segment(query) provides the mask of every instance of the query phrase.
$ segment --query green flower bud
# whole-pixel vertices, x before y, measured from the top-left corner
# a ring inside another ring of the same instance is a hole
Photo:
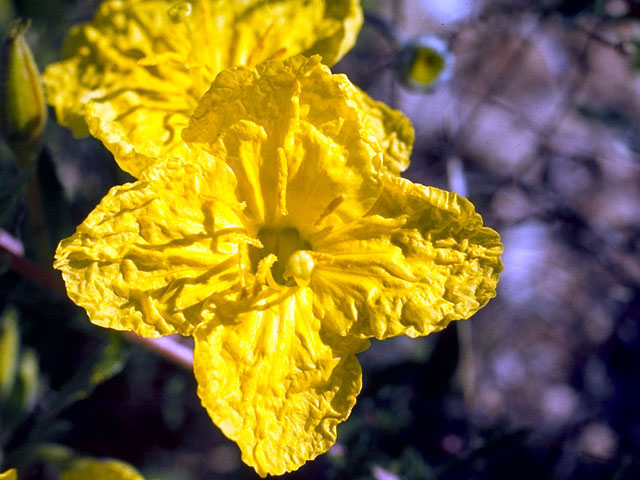
[[[17,20],[11,24],[8,36],[2,48],[0,59],[0,130],[22,166],[26,166],[39,146],[40,140],[47,118],[47,112],[41,78],[30,49],[24,38],[23,34],[29,25],[29,21]]]
[[[20,389],[19,394],[19,404],[21,415],[26,416],[32,412],[37,402],[40,391],[40,383],[38,355],[33,349],[25,349],[22,353],[17,371],[17,382]]]
[[[400,50],[396,67],[400,80],[406,85],[413,88],[423,90],[431,90],[449,79],[453,73],[454,57],[447,45],[442,39],[432,36],[421,36],[408,41]]]
[[[17,370],[19,354],[19,346],[20,346],[18,325],[17,320],[17,313],[13,310],[8,310],[0,319],[0,405],[4,403],[12,391],[14,384]]]

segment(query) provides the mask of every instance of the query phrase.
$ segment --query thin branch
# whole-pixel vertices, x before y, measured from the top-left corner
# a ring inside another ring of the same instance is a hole
[[[459,364],[457,373],[462,389],[464,402],[467,409],[471,410],[474,406],[474,399],[476,398],[477,386],[477,372],[476,370],[472,326],[472,322],[461,321],[456,323],[456,332],[458,337],[459,349]],[[466,174],[463,162],[459,157],[449,155],[446,161],[448,189],[462,196],[468,196],[468,190]]]
[[[27,187],[27,205],[29,213],[29,225],[31,229],[31,233],[34,239],[34,244],[39,262],[43,265],[50,263],[53,256],[53,252],[49,240],[48,226],[44,218],[42,199],[38,176],[33,174],[29,180]]]
[[[125,338],[131,342],[141,346],[146,349],[161,356],[179,366],[189,371],[193,370],[193,350],[188,346],[178,342],[174,338],[167,336],[153,339],[142,337],[132,332],[126,331],[122,333]]]
[[[0,228],[0,256],[7,256],[9,260],[9,266],[10,270],[58,295],[67,298],[66,289],[63,280],[51,271],[24,257],[21,242]],[[164,337],[157,339],[152,339],[139,336],[131,332],[122,332],[123,336],[131,342],[141,346],[148,350],[157,354],[183,368],[189,370],[193,370],[193,352],[191,348],[178,342],[170,337]]]

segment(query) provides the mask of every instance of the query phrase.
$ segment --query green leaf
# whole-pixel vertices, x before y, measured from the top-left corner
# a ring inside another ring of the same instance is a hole
[[[118,374],[126,364],[126,351],[119,336],[115,334],[111,334],[108,341],[98,348],[94,352],[79,368],[71,379],[62,387],[48,413],[49,418],[54,416],[75,402],[88,397],[98,385]]]
[[[16,169],[9,165],[4,165],[0,164],[0,227],[6,227],[13,218],[18,202],[22,196],[30,174],[29,171],[16,172]]]
[[[35,350],[28,348],[22,352],[17,373],[17,380],[13,390],[18,396],[20,411],[19,415],[23,417],[29,415],[33,410],[38,400],[41,390],[40,372],[39,367],[38,356]]]
[[[0,0],[0,24],[4,25],[6,23],[15,16],[13,9],[11,0]]]
[[[187,380],[182,371],[168,379],[163,388],[161,404],[162,408],[162,416],[165,426],[172,431],[178,431],[184,424],[187,413],[187,405],[184,403],[186,398],[185,391],[187,391]]]
[[[56,443],[43,443],[34,445],[31,449],[32,457],[37,461],[43,461],[61,470],[67,468],[73,461],[76,455],[72,449],[64,445]]]
[[[1,418],[2,430],[0,433],[0,443],[11,437],[12,433],[21,423],[26,418],[31,414],[37,402],[42,391],[39,370],[39,366],[37,353],[31,349],[25,349],[22,354],[18,365],[12,390],[10,395],[7,400],[1,413]]]
[[[70,424],[58,417],[61,412],[74,403],[90,396],[98,385],[119,373],[126,363],[126,351],[119,336],[114,333],[109,335],[109,339],[93,350],[91,355],[80,365],[78,369],[68,382],[61,388],[53,398],[47,409],[39,415],[30,431],[26,444],[34,445],[50,441],[54,439],[69,428]]]
[[[67,468],[73,461],[76,455],[72,449],[66,446],[57,443],[47,442],[28,442],[21,443],[17,449],[12,451],[7,454],[5,464],[8,465],[16,465],[20,469],[24,466],[31,466],[45,463],[60,470]]]
[[[2,275],[6,273],[10,270],[11,266],[11,259],[10,255],[2,253],[0,253],[0,275]]]
[[[4,313],[0,321],[0,406],[5,403],[12,391],[15,380],[18,362],[19,349],[20,345],[19,332],[17,321],[17,314],[15,310],[11,309]]]
[[[46,146],[41,151],[38,159],[37,168],[37,177],[42,199],[43,210],[47,223],[47,229],[50,236],[49,240],[53,246],[62,238],[71,235],[74,230],[70,214],[70,205],[58,176],[54,162],[49,151]]]

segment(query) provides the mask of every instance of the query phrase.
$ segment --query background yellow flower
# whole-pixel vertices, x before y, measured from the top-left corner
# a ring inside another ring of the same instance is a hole
[[[199,0],[190,2],[170,0],[107,0],[102,3],[92,22],[73,27],[66,41],[62,61],[49,66],[44,73],[49,102],[55,107],[59,122],[68,127],[79,137],[90,133],[105,144],[123,169],[136,176],[151,162],[161,156],[180,156],[185,154],[180,134],[197,103],[217,73],[225,68],[241,65],[251,66],[268,59],[284,58],[297,54],[320,54],[325,64],[332,65],[352,47],[362,23],[362,13],[358,0],[269,0]],[[379,136],[385,140],[391,170],[398,171],[407,167],[414,130],[402,114],[370,99],[366,99],[377,127]]]

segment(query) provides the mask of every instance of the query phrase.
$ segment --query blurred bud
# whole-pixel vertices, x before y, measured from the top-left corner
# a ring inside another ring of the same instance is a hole
[[[25,349],[21,356],[17,372],[17,381],[20,389],[19,393],[20,397],[19,400],[20,412],[22,416],[26,416],[32,412],[36,404],[40,394],[40,375],[38,357],[36,352],[31,349]]]
[[[0,320],[0,404],[3,404],[11,393],[14,385],[18,361],[19,343],[19,334],[17,322],[17,313],[13,310],[8,310]]]
[[[399,52],[396,67],[400,80],[409,87],[422,90],[431,90],[450,79],[453,73],[454,57],[444,40],[434,36],[420,36],[405,43]]]
[[[2,48],[0,59],[0,129],[10,147],[13,149],[21,166],[25,167],[38,147],[43,130],[46,123],[47,115],[43,89],[40,76],[29,47],[24,38],[24,32],[29,26],[29,21],[16,20],[10,27],[8,36]]]
[[[25,349],[20,357],[19,363],[17,366],[15,378],[10,394],[7,399],[3,403],[0,418],[2,424],[3,430],[9,434],[17,429],[23,420],[29,416],[33,411],[40,397],[42,391],[39,370],[38,357],[34,350],[30,349]]]

